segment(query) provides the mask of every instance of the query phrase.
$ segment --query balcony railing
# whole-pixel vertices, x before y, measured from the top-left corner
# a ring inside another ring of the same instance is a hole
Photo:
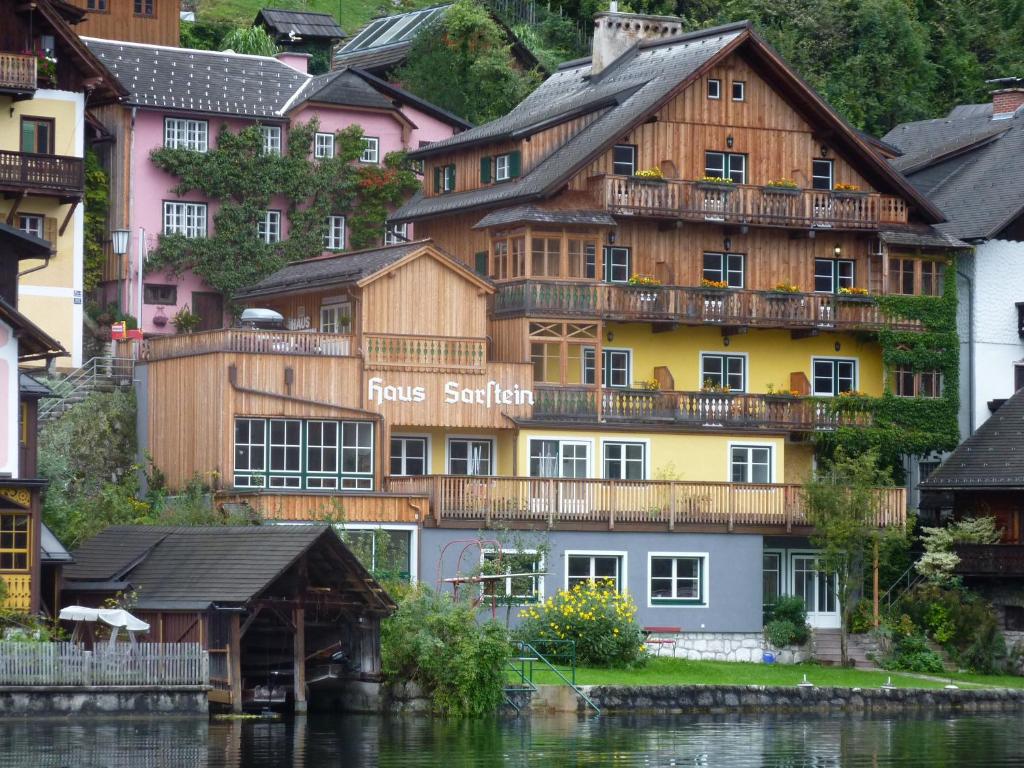
[[[1024,544],[956,544],[953,551],[961,559],[955,569],[958,574],[980,576],[1024,576]]]
[[[573,317],[626,321],[663,322],[690,325],[713,325],[832,330],[921,330],[921,322],[884,313],[871,296],[849,296],[821,293],[792,293],[730,289],[726,290],[678,286],[632,286],[614,283],[518,280],[500,284],[494,297],[493,312],[496,317],[516,315]]]
[[[22,190],[56,194],[81,195],[84,189],[83,162],[82,158],[67,156],[0,150],[0,188]]]
[[[6,91],[31,92],[37,88],[37,64],[35,56],[26,54],[0,53],[0,90]]]
[[[460,338],[389,334],[365,334],[363,339],[364,359],[367,367],[437,370],[479,370],[485,366],[487,349],[486,338]]]
[[[704,392],[654,391],[585,387],[549,387],[539,386],[534,388],[535,402],[532,418],[539,420],[592,421],[599,419],[609,422],[644,422],[673,425],[689,425],[714,428],[719,427],[778,429],[805,431],[831,430],[843,426],[869,426],[873,420],[871,414],[865,411],[839,410],[831,403],[823,400],[782,395]]]
[[[741,526],[790,530],[793,526],[807,526],[802,486],[794,484],[740,484],[713,482],[640,481],[506,477],[439,476],[390,477],[385,480],[388,491],[428,495],[433,525],[469,526],[476,524],[534,523],[539,525],[588,528],[595,527],[614,529],[616,525],[636,526],[649,525],[673,529],[678,525],[718,525],[731,529]],[[906,518],[906,497],[904,488],[879,488],[878,526],[903,526]]]
[[[352,335],[299,331],[272,331],[231,328],[188,334],[149,338],[143,342],[140,356],[141,360],[152,361],[215,352],[230,352],[264,354],[279,354],[336,357],[352,356],[355,347]]]
[[[640,180],[629,176],[595,176],[590,180],[591,192],[614,214],[764,226],[853,230],[877,229],[883,224],[907,224],[907,206],[901,198],[873,193],[771,188],[739,184],[719,185],[683,180]]]

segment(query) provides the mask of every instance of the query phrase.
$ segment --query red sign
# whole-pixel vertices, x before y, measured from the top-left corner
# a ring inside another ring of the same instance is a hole
[[[111,325],[111,338],[115,340],[122,340],[126,338],[126,326],[125,322],[116,322]]]

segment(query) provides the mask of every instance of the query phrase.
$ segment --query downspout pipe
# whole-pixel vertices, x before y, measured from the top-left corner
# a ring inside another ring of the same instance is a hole
[[[957,268],[957,276],[967,284],[968,304],[968,374],[967,378],[968,390],[968,413],[969,433],[968,437],[975,433],[975,405],[974,401],[975,385],[975,353],[974,310],[974,290],[973,279],[961,270]],[[977,256],[975,250],[975,265]]]

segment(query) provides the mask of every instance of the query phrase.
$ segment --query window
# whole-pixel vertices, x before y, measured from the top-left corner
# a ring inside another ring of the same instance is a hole
[[[570,553],[566,552],[566,585],[569,590],[580,584],[603,581],[611,581],[618,592],[624,591],[623,567],[623,555],[617,554],[600,554]]]
[[[344,300],[335,299],[326,301],[321,305],[319,331],[325,333],[351,333],[352,329],[351,314],[351,306],[349,302]]]
[[[854,391],[856,387],[856,361],[850,360],[824,359],[812,359],[813,378],[812,385],[812,393],[816,396],[836,396],[844,392]]]
[[[935,370],[930,371],[916,372],[908,367],[898,366],[895,370],[895,391],[898,397],[921,397],[936,398],[941,396],[941,373]]]
[[[629,248],[621,247],[604,247],[604,282],[627,283],[631,275],[631,253]]]
[[[700,383],[702,387],[710,384],[719,388],[727,389],[731,392],[745,392],[745,369],[746,357],[741,355],[701,354],[701,376]]]
[[[512,605],[535,603],[543,598],[543,558],[538,552],[529,550],[519,551],[510,551],[504,550],[500,553],[486,549],[482,554],[483,564],[483,573],[491,575],[507,575],[502,579],[487,580],[484,585],[484,595],[495,595],[499,604]]]
[[[613,174],[620,175],[630,176],[635,174],[637,167],[637,149],[636,145],[628,144],[616,144],[613,148]]]
[[[744,265],[745,259],[742,254],[724,253],[703,253],[703,279],[718,282],[726,282],[729,288],[744,288]]]
[[[832,190],[834,183],[834,164],[832,160],[822,160],[816,159],[812,161],[812,188],[816,190]]]
[[[480,158],[480,184],[489,184],[492,180],[498,183],[519,177],[521,172],[521,154],[518,150],[496,156],[484,156]]]
[[[773,605],[781,595],[782,576],[781,559],[781,553],[775,552],[764,552],[763,557],[763,585],[762,596],[763,606]]]
[[[815,292],[838,293],[841,288],[853,288],[855,281],[855,262],[851,260],[821,259],[815,259]]]
[[[399,579],[410,582],[413,577],[414,550],[413,545],[414,531],[408,528],[360,527],[345,525],[339,526],[338,534],[367,570],[377,579]]]
[[[649,556],[650,592],[650,605],[706,605],[705,573],[707,556],[703,554],[688,554],[672,555],[652,552]]]
[[[54,154],[54,120],[50,118],[21,117],[21,152],[40,154]]]
[[[944,266],[942,262],[908,258],[889,258],[889,293],[909,295],[941,296],[943,291],[944,271]]]
[[[918,462],[918,478],[919,482],[923,482],[941,465],[941,461],[935,460],[923,460]]]
[[[387,225],[385,229],[384,246],[403,244],[409,241],[408,230],[408,223],[403,223],[399,224],[393,224]]]
[[[448,442],[448,473],[454,475],[465,475],[476,476],[492,474],[492,465],[493,443],[490,439],[472,439],[450,438]]]
[[[44,217],[40,215],[30,214],[23,214],[18,216],[18,228],[24,232],[39,238],[44,239]]]
[[[164,235],[179,234],[189,238],[204,238],[207,234],[207,204],[182,202],[164,201]]]
[[[29,552],[30,530],[30,516],[24,513],[2,512],[0,516],[0,570],[17,571],[28,570],[30,563]]]
[[[265,456],[266,440],[265,434],[266,422],[262,419],[236,418],[235,423],[235,457],[234,466],[236,487],[264,487]]]
[[[153,17],[154,15],[154,0],[134,0],[134,14],[138,16]]]
[[[568,277],[592,279],[596,276],[596,257],[597,243],[593,240],[571,237],[567,238]]]
[[[336,489],[338,484],[338,421],[308,421],[307,426],[306,459],[307,473],[306,487],[316,489]]]
[[[647,480],[646,463],[646,444],[638,442],[610,442],[603,442],[603,460],[604,464],[603,475],[604,479],[639,480]]]
[[[507,155],[500,155],[495,158],[495,181],[504,181],[510,178],[509,156]]]
[[[552,439],[530,439],[529,444],[529,477],[550,478],[586,478],[589,473],[589,443],[574,441],[563,441]]]
[[[300,474],[302,469],[301,440],[302,422],[298,420],[284,419],[270,419],[269,424],[269,486],[279,488],[302,488]]]
[[[319,132],[315,134],[314,155],[317,158],[333,158],[335,150],[335,136],[331,133],[321,133]]]
[[[772,446],[730,446],[730,477],[732,483],[771,483]]]
[[[435,193],[440,194],[449,193],[454,191],[456,183],[456,168],[454,164],[442,166],[434,167],[434,189]]]
[[[746,183],[746,155],[734,153],[707,151],[705,155],[705,176],[716,178],[729,178],[735,183],[742,184]]]
[[[107,12],[108,8],[107,4],[107,0],[87,0],[86,4],[86,8],[88,11],[99,12]]]
[[[422,437],[415,437],[393,436],[390,442],[390,474],[396,476],[418,476],[427,474],[427,439]]]
[[[346,221],[344,216],[329,216],[327,222],[327,229],[324,238],[324,247],[328,250],[343,250],[345,246]]]
[[[204,153],[208,151],[208,125],[207,121],[174,118],[165,118],[164,147],[186,149]]]
[[[561,237],[535,237],[531,237],[531,275],[536,276],[556,277],[560,275]]]
[[[375,164],[379,163],[379,138],[373,137],[369,137],[363,136],[363,151],[360,157],[360,162]]]
[[[280,126],[260,126],[263,140],[263,145],[262,150],[264,155],[281,155],[281,141],[282,131]]]
[[[167,305],[177,305],[177,287],[174,285],[156,284],[144,284],[144,304]]]
[[[632,350],[609,349],[605,348],[602,352],[602,386],[625,388],[629,387],[632,380]],[[589,345],[582,348],[582,360],[583,372],[581,384],[595,384],[595,362],[596,350]]]
[[[718,100],[721,96],[721,81],[718,79],[709,79],[707,85],[707,99]]]
[[[1014,366],[1014,392],[1024,388],[1024,364],[1020,363],[1016,363]]]
[[[732,84],[732,100],[734,101],[741,102],[745,100],[745,81],[734,81]]]
[[[279,242],[281,238],[281,215],[280,211],[274,210],[269,210],[264,212],[264,217],[262,221],[258,222],[258,238],[265,243],[270,244]]]
[[[348,489],[373,489],[373,425],[369,422],[342,422],[342,487]]]
[[[914,271],[915,259],[909,259],[891,258],[890,263],[889,274],[890,280],[889,292],[895,294],[913,295],[915,293],[914,286]]]

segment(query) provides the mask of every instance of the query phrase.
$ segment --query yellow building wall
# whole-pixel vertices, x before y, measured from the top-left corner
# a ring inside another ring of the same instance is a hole
[[[695,391],[701,388],[700,357],[701,352],[747,355],[747,392],[764,394],[770,386],[776,390],[789,390],[790,372],[801,371],[811,380],[811,359],[817,357],[857,359],[858,390],[871,395],[882,395],[884,382],[881,349],[875,341],[858,340],[853,334],[825,333],[815,337],[794,340],[788,331],[776,330],[764,331],[752,330],[747,333],[730,336],[728,347],[719,329],[714,327],[681,327],[669,332],[654,334],[648,324],[609,324],[606,328],[605,349],[631,349],[633,354],[633,383],[652,378],[655,366],[668,366],[674,379],[675,389],[681,391]],[[608,332],[614,339],[607,342]]]
[[[19,278],[19,309],[44,330],[59,341],[73,355],[56,360],[58,367],[67,368],[81,365],[83,291],[83,236],[84,214],[82,205],[78,205],[63,234],[57,236],[56,252],[45,268]],[[32,99],[17,101],[0,95],[0,150],[20,151],[21,117],[26,116],[52,118],[54,122],[54,154],[82,158],[84,142],[84,94],[61,91],[41,90]],[[23,199],[18,209],[18,214],[36,214],[52,220],[52,231],[56,232],[67,216],[69,204],[61,205],[56,197],[31,194]],[[5,221],[13,201],[4,198],[0,203],[0,215]],[[23,271],[42,264],[36,261],[24,261],[21,267]]]

